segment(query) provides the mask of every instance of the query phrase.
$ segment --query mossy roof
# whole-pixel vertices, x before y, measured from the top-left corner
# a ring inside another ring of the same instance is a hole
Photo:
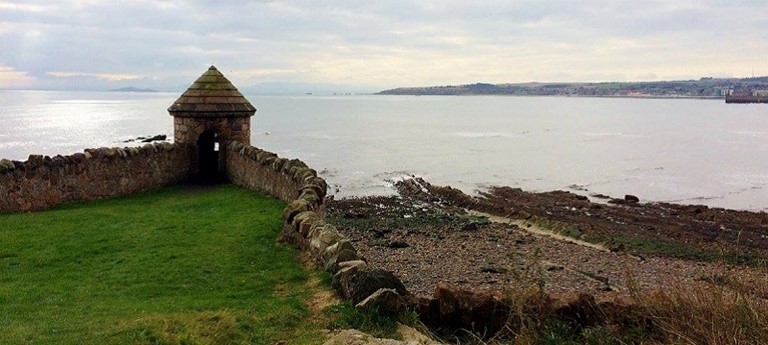
[[[245,117],[254,115],[256,110],[253,106],[221,72],[216,67],[212,65],[167,109],[172,116],[199,117],[217,117],[238,116]]]

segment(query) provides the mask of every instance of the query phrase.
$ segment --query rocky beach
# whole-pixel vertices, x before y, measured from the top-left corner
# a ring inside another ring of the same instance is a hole
[[[469,196],[454,188],[435,186],[417,177],[397,183],[398,196],[368,197],[333,200],[328,207],[328,216],[374,266],[394,272],[415,296],[425,298],[432,296],[438,285],[491,294],[502,297],[509,292],[531,289],[541,290],[552,296],[568,297],[586,293],[601,299],[624,298],[637,291],[648,291],[673,287],[688,288],[713,285],[736,291],[744,291],[763,297],[768,296],[766,262],[768,258],[768,214],[761,212],[736,211],[702,206],[643,202],[632,196],[617,198],[599,195],[590,198],[563,191],[535,193],[507,187],[493,187],[477,196]]]

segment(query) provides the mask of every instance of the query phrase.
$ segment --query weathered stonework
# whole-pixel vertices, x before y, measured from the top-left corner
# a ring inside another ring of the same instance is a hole
[[[334,278],[334,286],[344,298],[352,299],[355,304],[375,295],[382,289],[394,289],[387,297],[389,302],[397,301],[386,305],[392,309],[404,308],[415,303],[399,279],[389,272],[381,271],[367,265],[365,259],[343,235],[331,224],[325,222],[325,198],[328,184],[315,171],[299,160],[290,160],[278,157],[276,154],[234,141],[227,148],[230,153],[226,158],[227,176],[231,182],[243,188],[260,191],[278,198],[289,203],[283,211],[283,230],[281,236],[282,240],[308,252],[320,266],[326,269]],[[380,308],[380,298],[372,298],[371,303],[360,303],[357,308]]]
[[[210,129],[217,133],[222,146],[226,146],[232,141],[236,141],[241,143],[250,145],[250,117],[201,118],[195,117],[174,117],[174,140],[178,143],[185,143],[194,144],[202,133],[206,130]]]
[[[3,160],[0,169],[0,212],[12,212],[41,210],[68,202],[92,200],[101,198],[130,195],[136,192],[180,183],[186,180],[191,167],[191,155],[189,146],[167,143],[156,143],[140,147],[87,149],[83,152],[67,156],[58,155],[54,157],[32,155],[24,162]]]
[[[256,110],[228,79],[212,65],[168,108],[169,114],[174,117],[174,138],[176,143],[188,144],[194,147],[197,153],[193,158],[193,169],[190,176],[202,183],[218,182],[225,173],[226,167],[227,147],[232,142],[238,142],[250,146],[250,117],[254,115]],[[216,150],[215,143],[219,144]]]

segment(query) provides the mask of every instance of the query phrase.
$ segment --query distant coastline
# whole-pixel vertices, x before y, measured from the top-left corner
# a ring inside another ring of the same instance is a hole
[[[153,89],[147,88],[127,87],[121,87],[123,88],[111,89],[106,91],[115,92],[135,92],[152,93],[157,92],[159,91]]]
[[[702,78],[698,80],[648,82],[609,82],[587,83],[541,83],[537,82],[496,84],[480,83],[456,85],[417,87],[401,87],[378,92],[377,95],[495,95],[518,96],[564,96],[597,97],[644,98],[679,99],[723,99],[727,95],[736,93],[751,92],[755,90],[768,90],[768,77],[756,77],[752,78]]]

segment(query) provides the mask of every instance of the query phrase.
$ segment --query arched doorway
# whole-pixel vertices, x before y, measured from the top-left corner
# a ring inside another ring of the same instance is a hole
[[[201,133],[197,140],[198,154],[198,179],[200,183],[215,183],[219,182],[219,139],[217,133],[209,128],[202,133]]]

